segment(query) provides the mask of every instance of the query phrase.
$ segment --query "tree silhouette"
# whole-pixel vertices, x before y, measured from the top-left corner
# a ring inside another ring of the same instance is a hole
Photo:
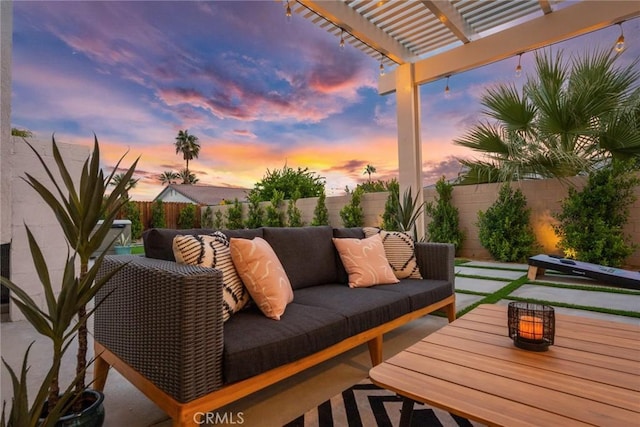
[[[165,171],[161,174],[160,174],[158,178],[163,185],[168,185],[177,183],[176,182],[176,180],[180,178],[179,174],[173,171]]]
[[[371,176],[372,174],[377,172],[377,170],[373,165],[369,164],[367,164],[364,170],[363,174],[367,174],[369,182],[371,182]]]
[[[186,162],[186,172],[183,176],[183,184],[191,184],[188,179],[190,177],[189,170],[189,161],[195,158],[198,158],[200,147],[197,136],[188,134],[188,130],[179,130],[177,137],[175,139],[176,154],[183,153],[183,158]]]

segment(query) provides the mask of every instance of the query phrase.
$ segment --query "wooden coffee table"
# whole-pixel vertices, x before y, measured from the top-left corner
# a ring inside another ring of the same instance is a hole
[[[640,422],[640,326],[581,317],[556,314],[556,328],[555,343],[545,352],[533,352],[516,348],[507,333],[507,306],[482,305],[370,370],[370,378],[376,385],[393,391],[405,397],[400,425],[409,425],[413,401],[422,402],[487,425],[515,426],[520,425],[595,425],[604,426],[627,425]]]

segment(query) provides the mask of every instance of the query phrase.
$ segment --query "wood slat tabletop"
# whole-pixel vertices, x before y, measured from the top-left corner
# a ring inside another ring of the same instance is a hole
[[[526,425],[595,425],[604,426],[640,424],[640,326],[573,316],[556,314],[556,331],[554,343],[546,352],[534,352],[516,348],[508,335],[506,306],[482,305],[379,365],[371,369],[370,378],[374,383],[415,401],[426,403],[484,424],[509,426]]]

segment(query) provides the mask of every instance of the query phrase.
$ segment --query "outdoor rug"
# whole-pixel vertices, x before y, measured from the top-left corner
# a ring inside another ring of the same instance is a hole
[[[399,425],[402,402],[402,397],[397,395],[393,392],[379,388],[367,379],[359,383],[326,401],[303,415],[288,423],[283,427],[394,427]],[[482,426],[482,425],[427,405],[415,403],[412,419],[412,427],[459,427]]]

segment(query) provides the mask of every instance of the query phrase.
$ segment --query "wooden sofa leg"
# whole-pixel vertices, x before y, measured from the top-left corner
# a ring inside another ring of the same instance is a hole
[[[449,323],[453,322],[456,318],[456,315],[455,302],[446,306],[445,309]]]
[[[382,363],[382,357],[383,339],[382,335],[380,335],[368,341],[368,344],[372,366],[375,366]]]
[[[94,361],[94,381],[91,387],[99,391],[103,391],[105,386],[110,366],[101,356],[97,356]]]

